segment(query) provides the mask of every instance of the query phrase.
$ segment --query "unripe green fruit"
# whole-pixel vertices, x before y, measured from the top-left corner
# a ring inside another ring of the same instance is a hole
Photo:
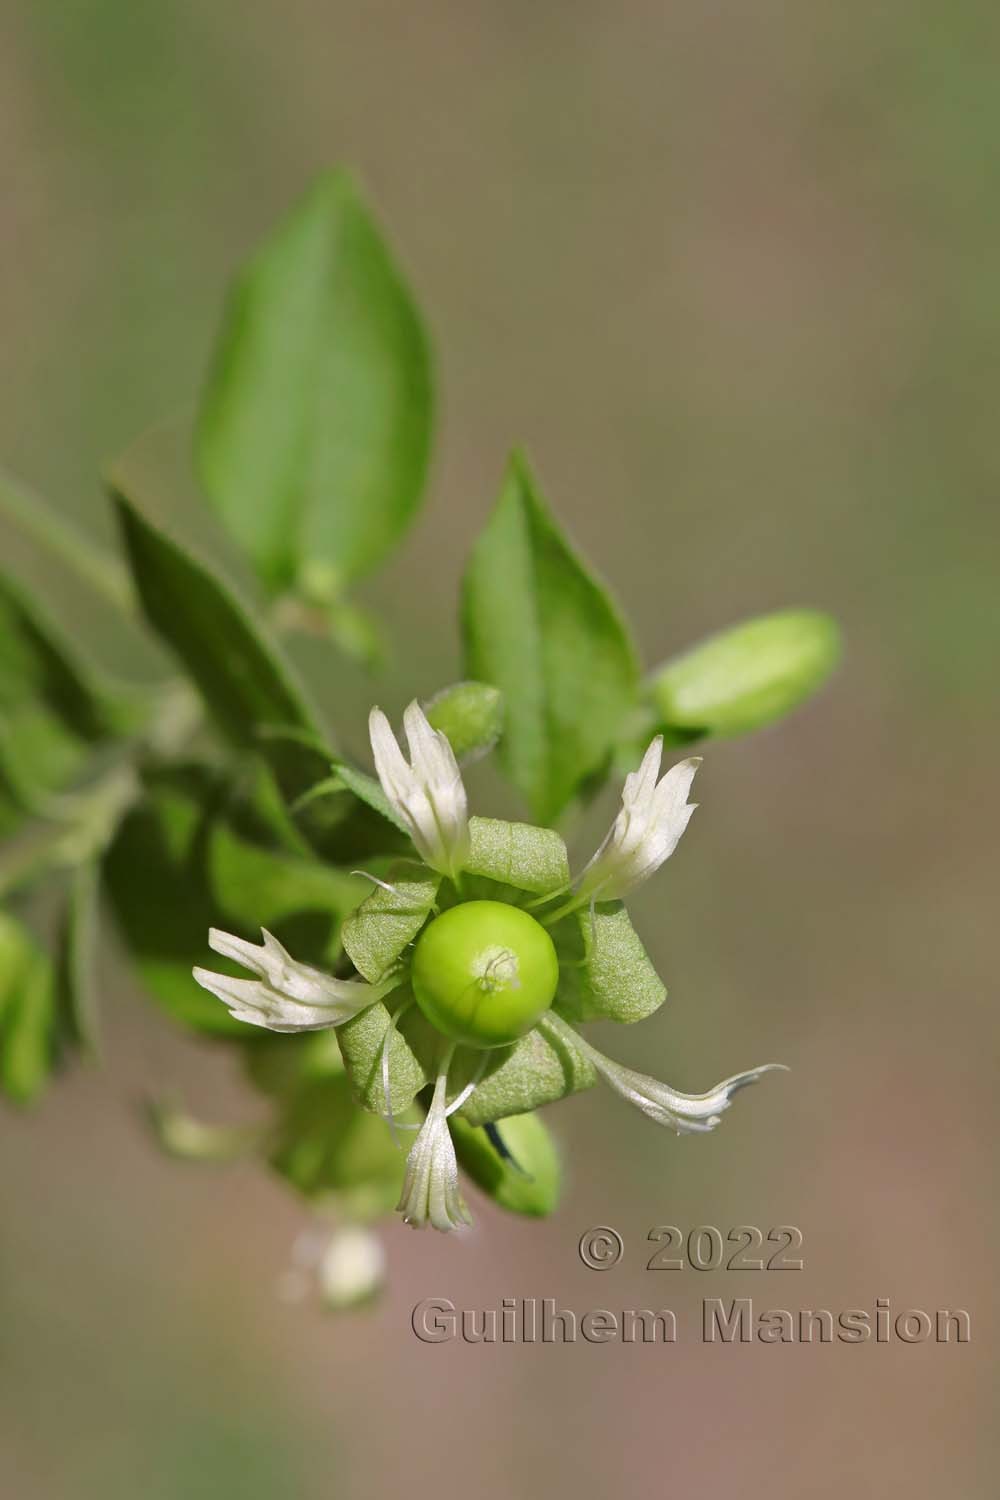
[[[451,1039],[475,1047],[488,1048],[511,1044],[529,1031],[554,1000],[558,979],[558,959],[551,939],[540,923],[522,909],[493,901],[472,901],[453,907],[431,921],[416,943],[411,974],[412,988],[421,1010],[436,1028]]]

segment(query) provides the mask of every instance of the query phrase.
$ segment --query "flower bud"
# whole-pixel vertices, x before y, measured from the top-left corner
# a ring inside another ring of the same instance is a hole
[[[503,725],[503,696],[497,688],[477,681],[463,681],[443,689],[425,704],[425,712],[432,727],[444,733],[459,761],[476,760],[487,754],[497,742]]]
[[[787,610],[755,618],[711,637],[658,669],[646,683],[646,693],[662,726],[687,732],[691,737],[702,735],[730,736],[758,728],[784,715],[819,687],[832,670],[840,654],[840,635],[835,621],[828,615],[808,610]]]
[[[381,1240],[367,1228],[348,1224],[333,1233],[317,1267],[320,1292],[324,1306],[331,1311],[342,1311],[361,1306],[376,1296],[381,1289],[385,1278],[386,1256]]]

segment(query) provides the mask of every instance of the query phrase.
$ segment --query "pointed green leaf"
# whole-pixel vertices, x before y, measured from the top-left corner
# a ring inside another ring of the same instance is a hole
[[[288,660],[228,582],[161,529],[122,492],[114,491],[125,546],[143,611],[151,625],[182,662],[220,726],[239,744],[259,749],[272,768],[286,798],[292,801],[328,774],[329,756],[324,729]]]
[[[502,764],[540,822],[554,820],[586,782],[602,770],[636,700],[637,664],[626,626],[608,594],[569,546],[542,500],[523,462],[513,461],[499,501],[470,558],[464,581],[463,620],[468,675],[499,687],[505,699],[505,729],[498,751]]]
[[[631,923],[627,910],[620,902],[599,903],[592,912],[586,908],[573,913],[558,924],[552,935],[560,955],[560,985],[554,1009],[571,1022],[605,1019],[627,1024],[647,1018],[661,1006],[667,993]]]
[[[342,172],[324,174],[251,260],[233,288],[203,400],[197,439],[197,460],[209,498],[270,589],[301,587],[308,596],[335,598],[345,584],[376,566],[406,528],[420,500],[428,462],[431,422],[431,384],[427,341],[409,294],[355,187]]]

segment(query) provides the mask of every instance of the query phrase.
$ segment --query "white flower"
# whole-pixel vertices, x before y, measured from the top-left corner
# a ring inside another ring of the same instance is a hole
[[[456,1155],[447,1120],[446,1101],[447,1071],[438,1076],[430,1109],[407,1159],[402,1194],[397,1207],[406,1222],[417,1228],[424,1228],[428,1222],[437,1230],[447,1231],[472,1223],[460,1191]]]
[[[725,1080],[705,1094],[691,1095],[675,1090],[665,1083],[616,1063],[597,1050],[554,1012],[550,1010],[542,1022],[543,1027],[555,1032],[558,1037],[583,1052],[603,1079],[623,1097],[657,1123],[673,1128],[680,1134],[710,1131],[718,1125],[722,1112],[728,1108],[733,1095],[741,1089],[757,1081],[770,1070],[788,1071],[783,1063],[762,1065]]]
[[[662,736],[657,736],[648,747],[638,770],[627,775],[623,788],[621,808],[610,831],[580,877],[578,891],[580,895],[603,900],[620,899],[658,869],[673,852],[696,806],[686,801],[700,758],[690,758],[675,765],[658,781],[662,750]]]
[[[405,709],[404,724],[411,763],[407,763],[385,714],[377,707],[371,710],[369,722],[370,739],[377,773],[385,795],[407,829],[422,859],[433,869],[452,878],[459,873],[469,855],[469,840],[466,792],[455,756],[446,735],[433,729],[416,700]]]
[[[260,977],[252,980],[238,978],[197,967],[192,972],[197,982],[225,1004],[236,1019],[277,1032],[311,1031],[342,1024],[398,985],[400,976],[393,975],[373,986],[362,980],[339,980],[293,959],[273,935],[262,929],[263,945],[257,945],[217,929],[210,929],[209,943],[214,951],[243,965]]]

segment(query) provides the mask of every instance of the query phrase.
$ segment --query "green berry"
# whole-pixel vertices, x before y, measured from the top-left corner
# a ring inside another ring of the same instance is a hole
[[[484,1049],[510,1044],[528,1032],[552,1003],[558,982],[558,961],[551,938],[537,920],[519,908],[494,901],[471,901],[447,910],[427,924],[415,947],[411,977],[414,993],[422,1012],[441,1033],[458,1042]]]

